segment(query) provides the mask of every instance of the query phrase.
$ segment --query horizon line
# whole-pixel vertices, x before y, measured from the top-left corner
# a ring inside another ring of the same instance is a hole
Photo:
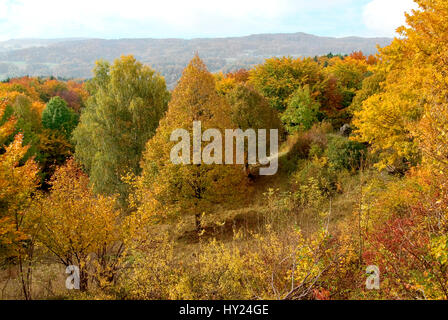
[[[159,37],[122,37],[118,38],[98,37],[78,37],[78,36],[54,38],[29,37],[17,38],[11,38],[7,40],[0,40],[0,42],[19,41],[45,40],[68,41],[74,41],[97,40],[149,40],[183,40],[188,41],[202,39],[219,39],[240,38],[244,38],[256,36],[277,35],[295,35],[300,34],[322,38],[341,39],[351,38],[370,39],[393,39],[397,37],[397,36],[390,37],[386,36],[358,36],[354,35],[346,36],[326,36],[318,35],[310,33],[303,32],[297,31],[299,32],[293,32],[257,33],[250,34],[238,36],[228,36],[206,37],[193,37],[189,38],[185,37],[165,37],[167,38]]]

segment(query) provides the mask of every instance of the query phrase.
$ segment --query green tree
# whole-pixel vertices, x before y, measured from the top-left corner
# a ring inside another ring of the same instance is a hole
[[[6,103],[6,107],[0,120],[0,126],[7,122],[11,118],[16,118],[14,130],[6,139],[5,144],[8,145],[14,141],[15,135],[22,134],[23,144],[29,146],[28,151],[21,161],[23,162],[38,154],[39,134],[42,129],[39,112],[32,106],[32,101],[27,96],[20,94],[10,102]]]
[[[250,86],[241,84],[237,84],[234,89],[229,92],[226,96],[227,100],[229,103],[231,112],[230,116],[233,123],[238,128],[243,130],[252,129],[281,129],[282,125],[278,115],[277,111],[270,108],[269,103],[263,96]]]
[[[53,176],[56,167],[63,165],[69,157],[73,156],[73,146],[64,135],[57,131],[46,129],[39,135],[39,143],[38,147],[39,151],[35,159],[39,164],[41,169],[40,172],[42,187],[45,189],[49,188],[48,180]]]
[[[257,91],[252,86],[245,84],[235,84],[235,87],[224,97],[226,97],[230,107],[230,117],[234,126],[244,131],[248,129],[267,129],[267,147],[270,148],[270,129],[278,129],[283,136],[283,126],[277,111],[269,106],[269,102]],[[246,147],[245,154],[245,162],[246,172],[249,176],[249,166]]]
[[[292,133],[304,130],[309,130],[318,120],[320,105],[319,103],[315,101],[311,94],[309,86],[305,86],[298,89],[295,93],[290,100],[287,108],[281,118],[285,126],[286,130],[290,133]]]
[[[265,63],[254,68],[250,73],[250,80],[257,90],[261,92],[269,101],[271,106],[282,113],[287,108],[289,97],[300,87],[308,84],[313,89],[319,87],[323,77],[319,64],[315,62],[312,58],[298,59],[294,59],[290,57],[284,57],[282,58],[275,58],[267,59]]]
[[[138,62],[131,56],[118,58],[112,66],[103,61],[98,62],[94,71],[94,78],[86,85],[91,96],[81,114],[80,123],[73,134],[75,145],[75,156],[88,172],[95,191],[100,193],[109,194],[120,193],[124,198],[127,194],[129,188],[121,179],[127,173],[139,174],[141,157],[146,143],[154,134],[159,123],[167,108],[169,97],[164,78],[150,68]]]
[[[51,99],[42,113],[42,124],[44,128],[53,130],[57,130],[64,134],[66,137],[70,137],[73,131],[76,127],[78,123],[78,117],[76,113],[68,107],[66,101],[61,98],[57,96]]]

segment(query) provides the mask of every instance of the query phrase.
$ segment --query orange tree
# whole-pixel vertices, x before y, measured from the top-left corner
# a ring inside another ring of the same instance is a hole
[[[175,164],[170,160],[171,150],[176,143],[169,140],[173,130],[184,129],[192,134],[193,121],[201,121],[203,131],[211,128],[222,129],[228,129],[233,127],[228,112],[229,108],[224,98],[220,97],[216,91],[214,78],[207,70],[203,63],[197,55],[190,63],[184,71],[182,77],[174,91],[166,116],[161,122],[155,136],[148,142],[142,163],[143,169],[141,190],[145,195],[140,208],[142,212],[149,213],[158,218],[168,215],[193,215],[196,219],[196,225],[198,233],[202,229],[201,220],[203,214],[212,212],[212,206],[217,203],[222,203],[245,195],[247,184],[247,179],[243,171],[243,167],[237,165],[205,164]],[[214,143],[222,143],[216,136]],[[190,157],[190,152],[183,156]]]
[[[23,146],[23,135],[17,135],[9,146],[3,146],[2,144],[7,136],[14,130],[14,120],[10,119],[0,127],[0,148],[4,149],[0,157],[0,255],[5,258],[14,258],[18,264],[23,292],[26,299],[31,299],[31,268],[25,268],[25,261],[29,262],[32,258],[33,246],[34,227],[27,213],[27,210],[31,204],[33,195],[37,188],[38,176],[38,168],[34,160],[30,159],[23,163],[22,160],[28,151],[29,146]],[[0,101],[0,117],[3,115],[6,105],[5,101]]]

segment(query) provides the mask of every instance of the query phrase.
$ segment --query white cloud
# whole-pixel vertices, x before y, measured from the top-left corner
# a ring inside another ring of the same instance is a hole
[[[413,9],[417,9],[417,4],[412,0],[373,0],[365,6],[363,12],[363,19],[367,29],[371,31],[372,34],[384,36],[396,36],[395,30],[400,26],[405,24],[405,12],[409,12]]]
[[[264,30],[268,31],[271,26],[282,24],[284,16],[316,10],[325,10],[352,3],[357,0],[278,0],[274,2],[270,0],[228,0],[224,1],[200,0],[84,0],[67,1],[55,0],[0,0],[0,38],[45,37],[43,38],[74,36],[103,36],[108,34],[120,36],[133,34],[150,36],[170,34],[178,34],[182,36],[193,34],[227,35],[245,30]]]

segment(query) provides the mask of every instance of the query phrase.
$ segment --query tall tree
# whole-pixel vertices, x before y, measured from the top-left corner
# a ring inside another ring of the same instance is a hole
[[[218,164],[214,161],[211,165],[203,163],[197,164],[189,162],[182,164],[176,164],[171,161],[172,148],[177,144],[171,140],[172,133],[178,129],[184,129],[189,132],[190,140],[194,121],[201,121],[202,129],[201,133],[208,129],[229,129],[233,127],[228,112],[229,107],[224,99],[216,93],[214,78],[197,55],[184,71],[182,77],[174,91],[166,117],[162,120],[155,136],[148,142],[143,162],[142,191],[146,196],[140,210],[156,217],[187,215],[195,215],[197,232],[202,229],[202,214],[213,212],[213,204],[222,203],[226,200],[238,198],[246,192],[247,180],[242,166]],[[222,137],[213,136],[214,144],[222,144]],[[191,150],[188,143],[187,154],[182,155],[189,159]],[[217,155],[215,149],[216,161],[222,163],[222,158]]]
[[[374,263],[389,271],[384,275],[393,296],[408,297],[414,299],[448,299],[447,245],[448,215],[448,146],[448,54],[446,49],[448,45],[448,2],[444,0],[416,0],[420,8],[407,15],[407,26],[399,29],[400,37],[395,39],[391,45],[381,50],[379,68],[385,73],[385,79],[377,92],[362,103],[360,109],[354,114],[358,140],[370,142],[374,150],[378,152],[382,161],[378,164],[380,168],[388,166],[393,168],[404,161],[419,166],[407,174],[406,178],[395,183],[390,183],[386,192],[378,197],[368,208],[368,215],[376,230],[370,231],[367,238],[370,248],[374,252],[365,253],[366,257],[375,255]]]
[[[139,174],[141,157],[146,143],[153,136],[158,125],[166,110],[169,97],[164,78],[150,68],[139,63],[131,56],[123,57],[110,66],[107,62],[102,61],[98,62],[94,71],[95,77],[88,83],[87,88],[91,95],[87,102],[87,106],[82,112],[79,126],[74,132],[73,137],[75,144],[75,156],[88,172],[95,191],[106,194],[120,193],[124,197],[127,193],[127,185],[122,182],[122,177],[128,173]]]
[[[277,111],[270,108],[268,101],[259,93],[249,85],[237,84],[226,96],[228,102],[230,106],[230,115],[232,123],[238,128],[243,130],[252,129],[281,129],[281,123]]]
[[[446,121],[447,107],[446,100],[448,87],[446,83],[447,63],[446,38],[448,23],[448,6],[445,0],[416,0],[421,9],[414,10],[412,15],[407,15],[407,23],[409,27],[401,27],[399,31],[402,37],[395,39],[391,45],[381,50],[380,55],[379,71],[386,75],[379,91],[364,101],[359,109],[355,114],[354,122],[357,128],[356,133],[358,140],[371,143],[373,150],[381,154],[381,161],[377,164],[381,168],[389,167],[395,169],[400,166],[417,165],[421,159],[422,149],[427,160],[437,157],[440,161],[448,155],[446,151]]]
[[[19,275],[23,292],[25,299],[31,299],[31,268],[25,266],[26,262],[30,262],[33,245],[31,235],[33,227],[28,218],[27,209],[31,204],[33,195],[37,188],[38,176],[38,165],[31,159],[27,160],[23,165],[19,165],[28,151],[29,146],[23,146],[23,134],[16,135],[13,142],[8,146],[2,146],[6,136],[14,130],[14,120],[9,119],[6,123],[0,126],[0,148],[4,147],[4,151],[0,155],[0,258],[11,257],[16,258],[19,268]],[[6,108],[5,101],[0,101],[0,119],[4,113]]]
[[[242,130],[255,129],[253,130],[263,129],[267,130],[267,148],[270,148],[270,129],[278,129],[283,136],[283,126],[277,111],[270,107],[268,100],[264,97],[250,85],[235,82],[229,91],[224,94],[230,107],[230,116],[233,126]],[[248,146],[245,146],[245,164],[246,172],[249,176],[248,150]]]

